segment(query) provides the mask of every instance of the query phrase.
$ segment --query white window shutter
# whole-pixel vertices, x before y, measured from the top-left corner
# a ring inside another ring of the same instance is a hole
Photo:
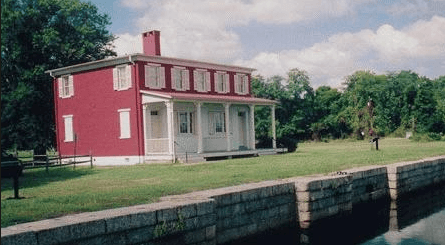
[[[206,86],[204,90],[206,91],[210,91],[211,89],[211,81],[210,72],[207,71],[206,74],[206,78],[205,76],[206,81],[205,82],[205,86]]]
[[[67,115],[69,116],[63,116],[64,120],[65,134],[65,140],[63,141],[68,142],[73,141],[74,137],[73,128],[73,116],[71,115]]]
[[[175,70],[175,68],[171,68],[171,87],[172,89],[176,89],[175,73],[176,68]]]
[[[69,96],[74,96],[74,89],[73,76],[71,75],[68,77],[69,81],[68,79],[69,83]]]
[[[216,92],[220,92],[218,86],[218,74],[216,71],[214,74],[214,84],[215,90]]]
[[[118,90],[119,89],[118,80],[118,75],[117,68],[113,68],[113,86],[114,90]]]
[[[151,83],[150,85],[150,66],[145,66],[145,87],[150,87]]]
[[[161,88],[165,88],[165,67],[161,67],[159,68],[160,82],[160,86]]]
[[[186,91],[190,89],[189,72],[189,70],[187,69],[183,70],[182,71],[182,76],[183,90]]]
[[[244,87],[244,94],[248,94],[249,92],[249,86],[248,77],[247,75],[243,77]]]
[[[58,85],[59,97],[61,97],[62,99],[63,95],[63,80],[61,77],[57,79]]]
[[[225,80],[225,91],[223,92],[228,93],[230,92],[230,83],[229,74],[226,73],[224,76]]]
[[[240,77],[237,73],[234,78],[235,84],[235,93],[240,93],[240,88],[239,90],[240,86],[239,86],[240,84],[240,79],[239,79]]]
[[[119,110],[118,109],[119,114],[120,128],[120,138],[122,139],[129,138],[131,137],[130,124],[130,110],[128,109],[123,109]]]
[[[132,78],[131,65],[127,65],[126,68],[126,83],[128,88],[131,88],[132,86]]]
[[[199,91],[198,86],[197,80],[199,79],[197,79],[198,75],[198,73],[195,69],[193,72],[193,74],[194,90],[197,91]]]

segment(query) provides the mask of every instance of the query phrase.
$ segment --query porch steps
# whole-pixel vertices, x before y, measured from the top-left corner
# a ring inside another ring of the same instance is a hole
[[[183,154],[177,154],[176,156],[179,162],[184,163],[192,163],[203,162],[207,160],[202,156],[196,153],[191,153],[185,154],[185,153]]]

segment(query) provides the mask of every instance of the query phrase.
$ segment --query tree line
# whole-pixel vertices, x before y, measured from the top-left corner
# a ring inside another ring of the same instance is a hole
[[[113,50],[112,42],[116,37],[106,29],[111,24],[109,16],[100,13],[95,5],[77,0],[1,0],[1,151],[12,149],[34,149],[37,154],[44,154],[46,149],[53,147],[55,135],[52,78],[43,71],[81,63],[98,60],[117,55]],[[445,76],[432,80],[410,71],[403,71],[380,75],[367,71],[358,71],[346,78],[341,90],[325,86],[314,89],[310,84],[310,79],[306,71],[291,69],[285,78],[276,75],[269,78],[258,76],[252,77],[252,92],[255,96],[278,100],[277,117],[277,134],[280,141],[293,142],[297,140],[356,137],[361,138],[371,129],[380,135],[388,135],[407,130],[439,136],[445,132]],[[256,108],[256,136],[263,142],[270,137],[270,110],[263,108]],[[373,106],[371,110],[366,104],[371,101]]]
[[[260,76],[252,76],[252,93],[256,96],[280,101],[276,109],[277,127],[277,138],[285,141],[290,139],[301,140],[312,140],[335,139],[353,137],[360,139],[367,138],[372,132],[372,136],[405,136],[406,131],[427,135],[433,139],[441,139],[445,131],[445,75],[433,80],[411,71],[401,71],[378,75],[370,71],[357,71],[345,78],[341,88],[332,88],[328,86],[321,86],[315,89],[310,84],[310,78],[307,72],[299,69],[293,69],[288,72],[287,77],[275,76],[267,78]],[[271,111],[266,108],[257,108],[256,127],[257,137],[264,140],[270,138],[270,123],[269,116]]]

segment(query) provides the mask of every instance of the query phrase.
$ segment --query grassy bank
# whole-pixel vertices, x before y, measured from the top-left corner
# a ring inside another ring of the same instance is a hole
[[[52,168],[48,174],[44,169],[26,170],[20,181],[20,195],[25,198],[18,200],[10,199],[13,195],[11,179],[2,179],[1,194],[1,226],[4,227],[20,223],[55,217],[71,213],[91,211],[137,204],[155,202],[162,196],[233,185],[264,180],[277,179],[314,174],[322,174],[358,166],[394,163],[399,161],[420,159],[430,156],[445,155],[445,142],[441,141],[420,143],[402,139],[387,138],[380,141],[380,151],[371,150],[371,145],[365,141],[334,141],[330,143],[308,143],[300,144],[297,152],[288,154],[236,159],[190,165],[178,164],[164,164],[142,165],[119,167],[98,167],[91,169],[86,167],[66,168]]]

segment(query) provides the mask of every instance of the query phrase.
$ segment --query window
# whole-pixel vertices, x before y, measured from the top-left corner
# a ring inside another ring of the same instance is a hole
[[[248,94],[248,76],[244,74],[236,74],[235,77],[235,92],[239,94]]]
[[[145,66],[145,86],[151,88],[159,89],[160,88],[165,88],[165,68],[160,66],[161,65],[153,64],[149,64]]]
[[[195,70],[194,73],[194,87],[196,91],[201,92],[205,92],[210,91],[210,72],[209,72],[205,70]]]
[[[73,115],[66,115],[62,117],[64,118],[65,135],[65,142],[71,142],[74,140],[73,123]]]
[[[228,74],[224,72],[216,72],[215,75],[215,88],[216,92],[221,93],[228,93],[230,88],[229,85],[229,74]]]
[[[65,75],[67,76],[62,76],[62,77],[58,79],[59,87],[59,97],[63,98],[67,98],[72,96],[74,95],[73,76],[71,75]]]
[[[130,88],[131,86],[131,76],[130,67],[129,65],[125,65],[123,66],[118,66],[113,69],[113,84],[114,90],[126,90]]]
[[[220,133],[224,133],[226,131],[225,126],[225,113],[223,112],[213,112],[209,113],[209,134],[212,135]]]
[[[129,138],[131,137],[130,126],[130,109],[121,109],[119,110],[118,110],[120,122],[120,139],[124,139]]]
[[[178,112],[179,126],[179,133],[184,134],[192,134],[193,132],[193,113],[191,112]]]
[[[189,90],[189,72],[186,68],[182,67],[175,67],[173,68],[172,69],[172,88],[178,91],[184,91]]]

